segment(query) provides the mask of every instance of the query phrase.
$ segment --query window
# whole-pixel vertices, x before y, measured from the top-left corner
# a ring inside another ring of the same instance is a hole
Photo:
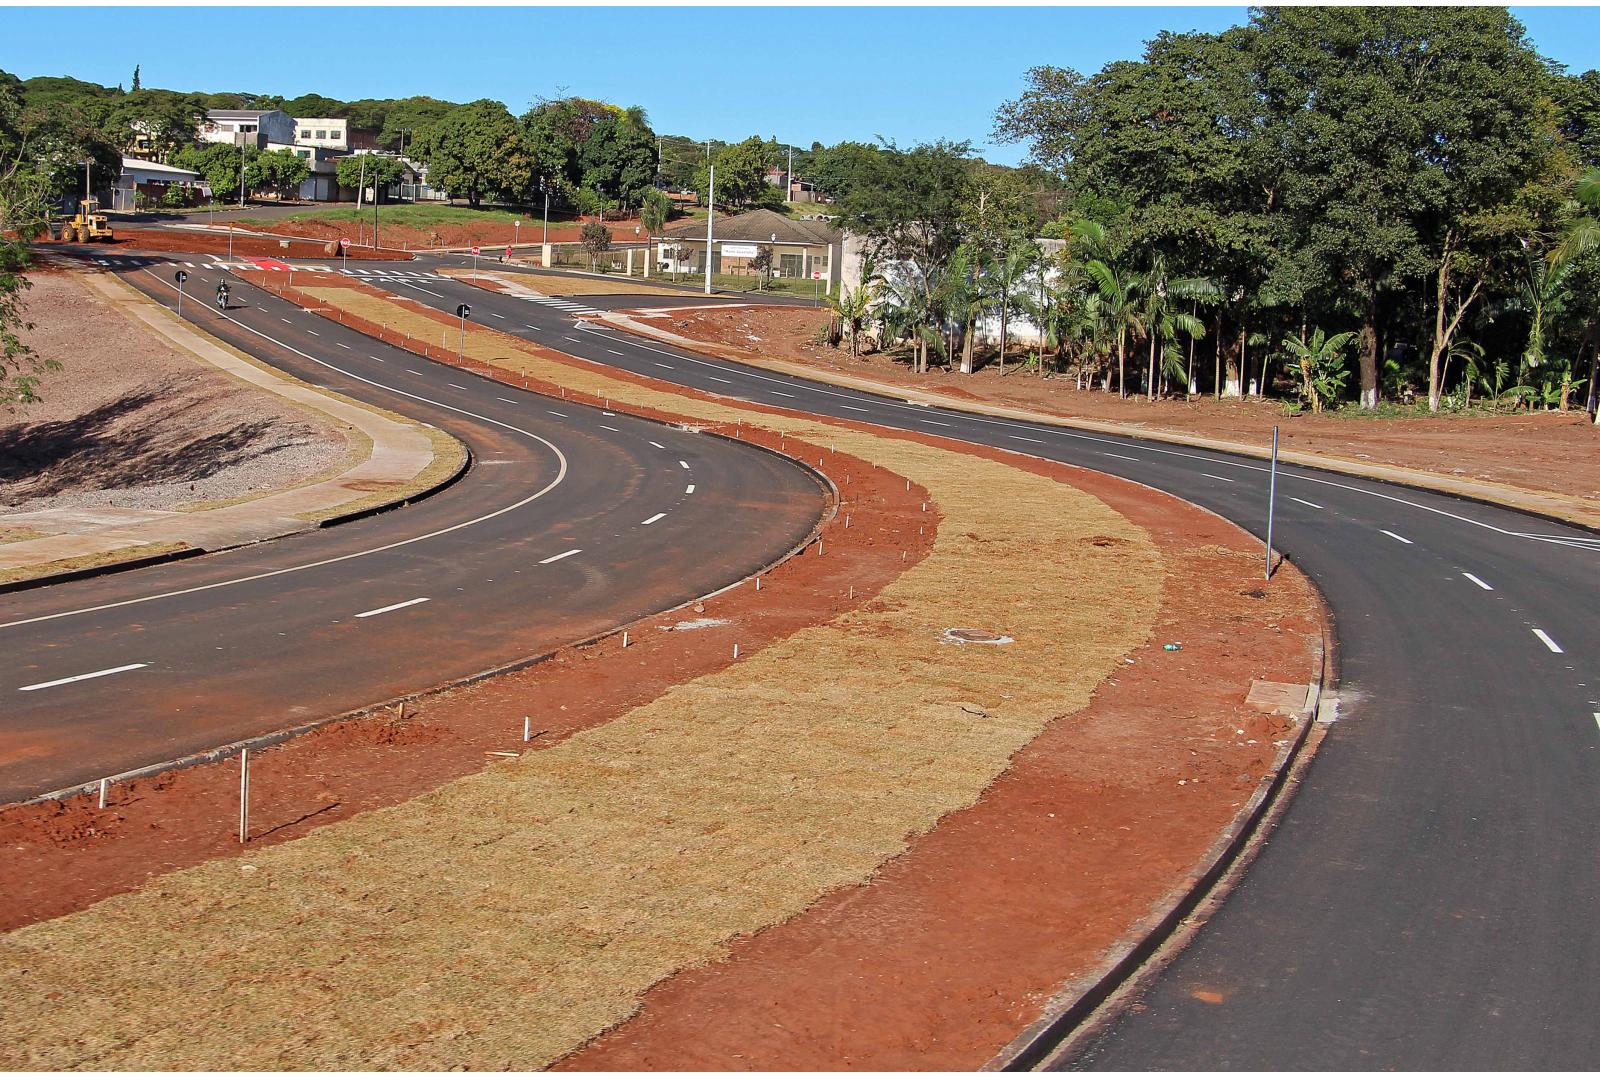
[[[341,130],[335,129],[330,131],[330,138],[334,140],[338,140],[342,138],[342,134]]]
[[[802,276],[802,254],[794,254],[784,253],[779,255],[779,264],[780,276],[794,278]]]
[[[327,138],[327,134],[326,130],[316,130],[315,137],[319,140],[324,140]]]
[[[309,139],[312,137],[312,133],[311,129],[301,129],[300,134],[301,139]]]
[[[297,156],[303,159],[308,159],[310,156],[310,151],[303,149],[295,151],[296,155]]]

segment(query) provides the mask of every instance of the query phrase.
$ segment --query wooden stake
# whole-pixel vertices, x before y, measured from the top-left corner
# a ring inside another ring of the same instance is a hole
[[[738,659],[739,653],[739,646],[736,642],[733,647],[733,659]]]
[[[107,805],[108,789],[108,780],[103,778],[99,783],[99,799],[98,803],[99,809],[105,809]]]

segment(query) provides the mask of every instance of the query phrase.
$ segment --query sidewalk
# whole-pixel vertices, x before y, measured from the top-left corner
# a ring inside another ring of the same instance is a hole
[[[331,517],[415,497],[441,453],[436,439],[448,438],[424,425],[390,418],[375,410],[319,390],[243,358],[107,274],[85,274],[81,279],[86,287],[188,355],[250,385],[327,416],[359,432],[370,444],[365,457],[335,477],[222,507],[192,511],[161,511],[110,507],[54,509],[0,516],[0,528],[52,533],[48,536],[0,544],[0,574],[46,563],[52,571],[72,562],[105,563],[124,551],[130,558],[182,550],[213,551],[314,529]]]

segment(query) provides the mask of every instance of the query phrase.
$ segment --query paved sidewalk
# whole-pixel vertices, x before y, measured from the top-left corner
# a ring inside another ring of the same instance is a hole
[[[99,556],[121,550],[158,545],[216,550],[313,529],[336,508],[414,480],[434,462],[433,441],[424,425],[397,421],[350,401],[340,399],[240,357],[108,274],[87,274],[80,280],[98,296],[190,356],[244,382],[361,431],[371,442],[369,455],[333,478],[219,508],[184,512],[105,508],[69,508],[0,515],[0,528],[28,528],[54,535],[0,545],[0,570]]]

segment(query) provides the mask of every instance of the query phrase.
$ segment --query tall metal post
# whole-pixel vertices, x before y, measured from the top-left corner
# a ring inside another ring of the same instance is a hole
[[[707,216],[707,232],[705,260],[705,280],[704,291],[706,295],[712,294],[712,268],[714,205],[714,165],[709,166],[708,181]]]
[[[248,841],[249,825],[249,749],[242,749],[240,754],[241,768],[240,797],[239,842],[244,843]]]
[[[245,178],[244,174],[246,161],[245,149],[246,145],[241,137],[240,142],[241,156],[240,194],[239,209],[245,208]]]
[[[1269,474],[1269,502],[1266,535],[1265,568],[1265,578],[1269,582],[1273,572],[1272,559],[1272,543],[1275,508],[1275,494],[1278,454],[1279,428],[1275,425],[1272,432],[1272,443],[1271,464]]]

